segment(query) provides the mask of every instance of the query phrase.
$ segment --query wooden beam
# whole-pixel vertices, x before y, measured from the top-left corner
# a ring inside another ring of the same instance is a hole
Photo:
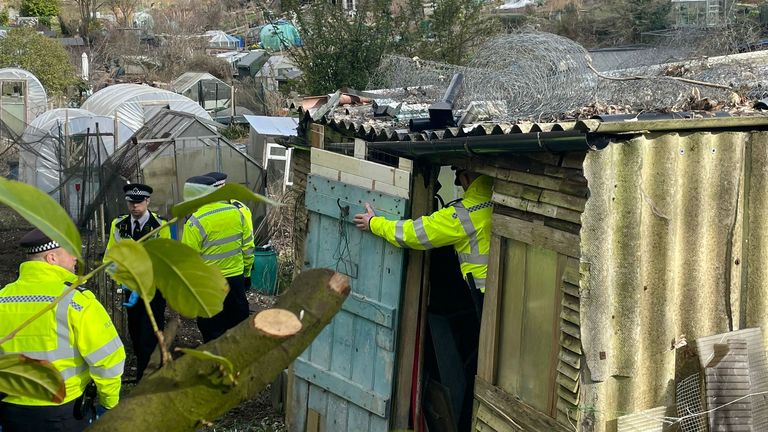
[[[505,195],[498,192],[493,192],[492,201],[496,203],[523,211],[543,215],[555,219],[559,219],[578,224],[581,224],[581,212],[534,200]]]
[[[489,256],[490,258],[486,280],[486,287],[479,339],[478,364],[477,375],[481,377],[488,382],[495,382],[497,361],[501,303],[503,296],[501,292],[502,268],[502,239],[497,235],[492,235]]]
[[[493,233],[497,234],[503,237],[508,238],[532,245],[537,245],[554,251],[573,258],[580,258],[580,239],[579,235],[558,230],[539,223],[527,221],[495,213],[493,216],[492,227]]]
[[[428,284],[428,254],[423,251],[409,250],[406,268],[404,288],[401,300],[400,322],[394,398],[393,413],[391,427],[396,430],[400,429],[405,430],[410,428],[409,422],[411,407],[411,392],[413,385],[413,369],[420,366],[414,364],[417,353],[421,353],[421,344],[417,346],[417,331],[422,313],[422,301],[423,297],[422,288]],[[431,213],[436,175],[435,171],[428,165],[415,165],[411,198],[410,217],[418,217]],[[423,333],[423,324],[420,331]]]
[[[481,405],[484,405],[500,419],[504,419],[509,426],[509,430],[514,430],[521,429],[526,431],[539,432],[569,432],[567,428],[560,424],[555,419],[544,414],[527,405],[501,389],[490,384],[478,376],[475,382],[475,398]]]

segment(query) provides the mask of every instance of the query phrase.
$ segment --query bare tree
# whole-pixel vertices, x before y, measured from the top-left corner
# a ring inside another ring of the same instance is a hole
[[[89,46],[91,43],[89,36],[91,30],[91,26],[95,21],[95,14],[104,4],[104,0],[73,0],[78,7],[80,19],[80,35]]]
[[[108,0],[108,4],[109,8],[115,16],[117,21],[118,26],[123,28],[132,27],[132,19],[140,1],[136,0]]]

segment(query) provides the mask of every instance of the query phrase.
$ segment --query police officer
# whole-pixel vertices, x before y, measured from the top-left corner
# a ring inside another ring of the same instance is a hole
[[[222,312],[210,318],[198,318],[197,323],[205,342],[215,339],[248,317],[249,307],[244,288],[243,275],[246,263],[253,262],[253,239],[248,230],[244,216],[234,204],[224,201],[219,201],[204,205],[192,214],[185,224],[181,241],[196,250],[208,265],[219,269],[228,282],[229,291],[225,299]],[[216,179],[206,176],[195,176],[186,180],[184,190],[184,200],[190,200],[214,191]]]
[[[249,235],[247,239],[249,241],[254,241],[252,213],[250,209],[243,203],[237,200],[228,200],[231,204],[238,208],[245,220]],[[251,281],[250,276],[254,261],[253,254],[255,249],[246,250],[244,266],[245,265],[243,276],[244,280],[244,289],[247,290],[251,288]],[[213,178],[215,181],[214,186],[219,187],[224,186],[228,177],[227,173],[217,172],[211,172],[203,175]]]
[[[67,295],[52,309],[0,346],[0,354],[22,354],[31,358],[50,362],[63,376],[66,389],[63,400],[59,403],[29,397],[8,395],[0,403],[0,426],[3,432],[54,431],[80,431],[86,427],[89,421],[83,401],[84,391],[91,381],[95,382],[99,404],[109,410],[118,404],[125,358],[124,347],[106,311],[91,292],[81,286]],[[76,258],[37,229],[25,234],[20,243],[26,254],[26,261],[21,264],[18,279],[0,290],[0,335],[7,335],[27,319],[57,298],[77,279],[75,275]]]
[[[123,239],[129,239],[138,240],[161,225],[165,221],[154,213],[148,210],[153,189],[147,185],[134,183],[124,185],[123,189],[128,208],[129,214],[117,217],[112,222],[107,247],[107,251]],[[152,353],[156,348],[157,340],[145,307],[139,301],[138,294],[125,288],[128,328],[134,352],[137,358],[137,381],[141,379],[150,359]],[[159,329],[164,329],[166,302],[161,293],[157,291],[150,304],[154,317]],[[156,235],[165,238],[170,238],[170,230],[164,228]]]
[[[456,168],[454,185],[462,187],[465,192],[462,200],[453,205],[414,220],[404,220],[394,221],[376,216],[370,205],[365,203],[366,213],[354,215],[353,221],[357,228],[363,231],[369,230],[376,235],[399,247],[423,250],[452,245],[458,256],[461,272],[470,287],[477,308],[482,308],[482,296],[478,293],[484,293],[491,233],[492,204],[491,199],[493,181],[491,177]]]

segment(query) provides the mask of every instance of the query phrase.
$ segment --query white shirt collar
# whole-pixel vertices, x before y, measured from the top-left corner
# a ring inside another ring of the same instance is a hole
[[[150,214],[149,209],[148,211],[143,214],[139,219],[135,219],[132,215],[131,218],[131,231],[133,232],[134,225],[134,221],[138,220],[139,222],[140,229],[143,229],[148,220],[149,220]]]

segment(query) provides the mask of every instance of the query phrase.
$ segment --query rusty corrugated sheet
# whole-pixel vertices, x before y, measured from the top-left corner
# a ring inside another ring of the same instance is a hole
[[[594,430],[616,430],[615,420],[623,414],[674,404],[675,353],[671,346],[683,335],[689,340],[728,331],[739,326],[764,324],[768,317],[768,220],[765,216],[768,204],[768,133],[717,131],[713,132],[648,133],[588,155],[584,166],[591,194],[582,217],[582,279],[581,294],[582,340],[588,372],[585,376],[583,404],[592,409],[583,417],[584,425],[594,424]],[[721,119],[723,126],[732,119]]]

